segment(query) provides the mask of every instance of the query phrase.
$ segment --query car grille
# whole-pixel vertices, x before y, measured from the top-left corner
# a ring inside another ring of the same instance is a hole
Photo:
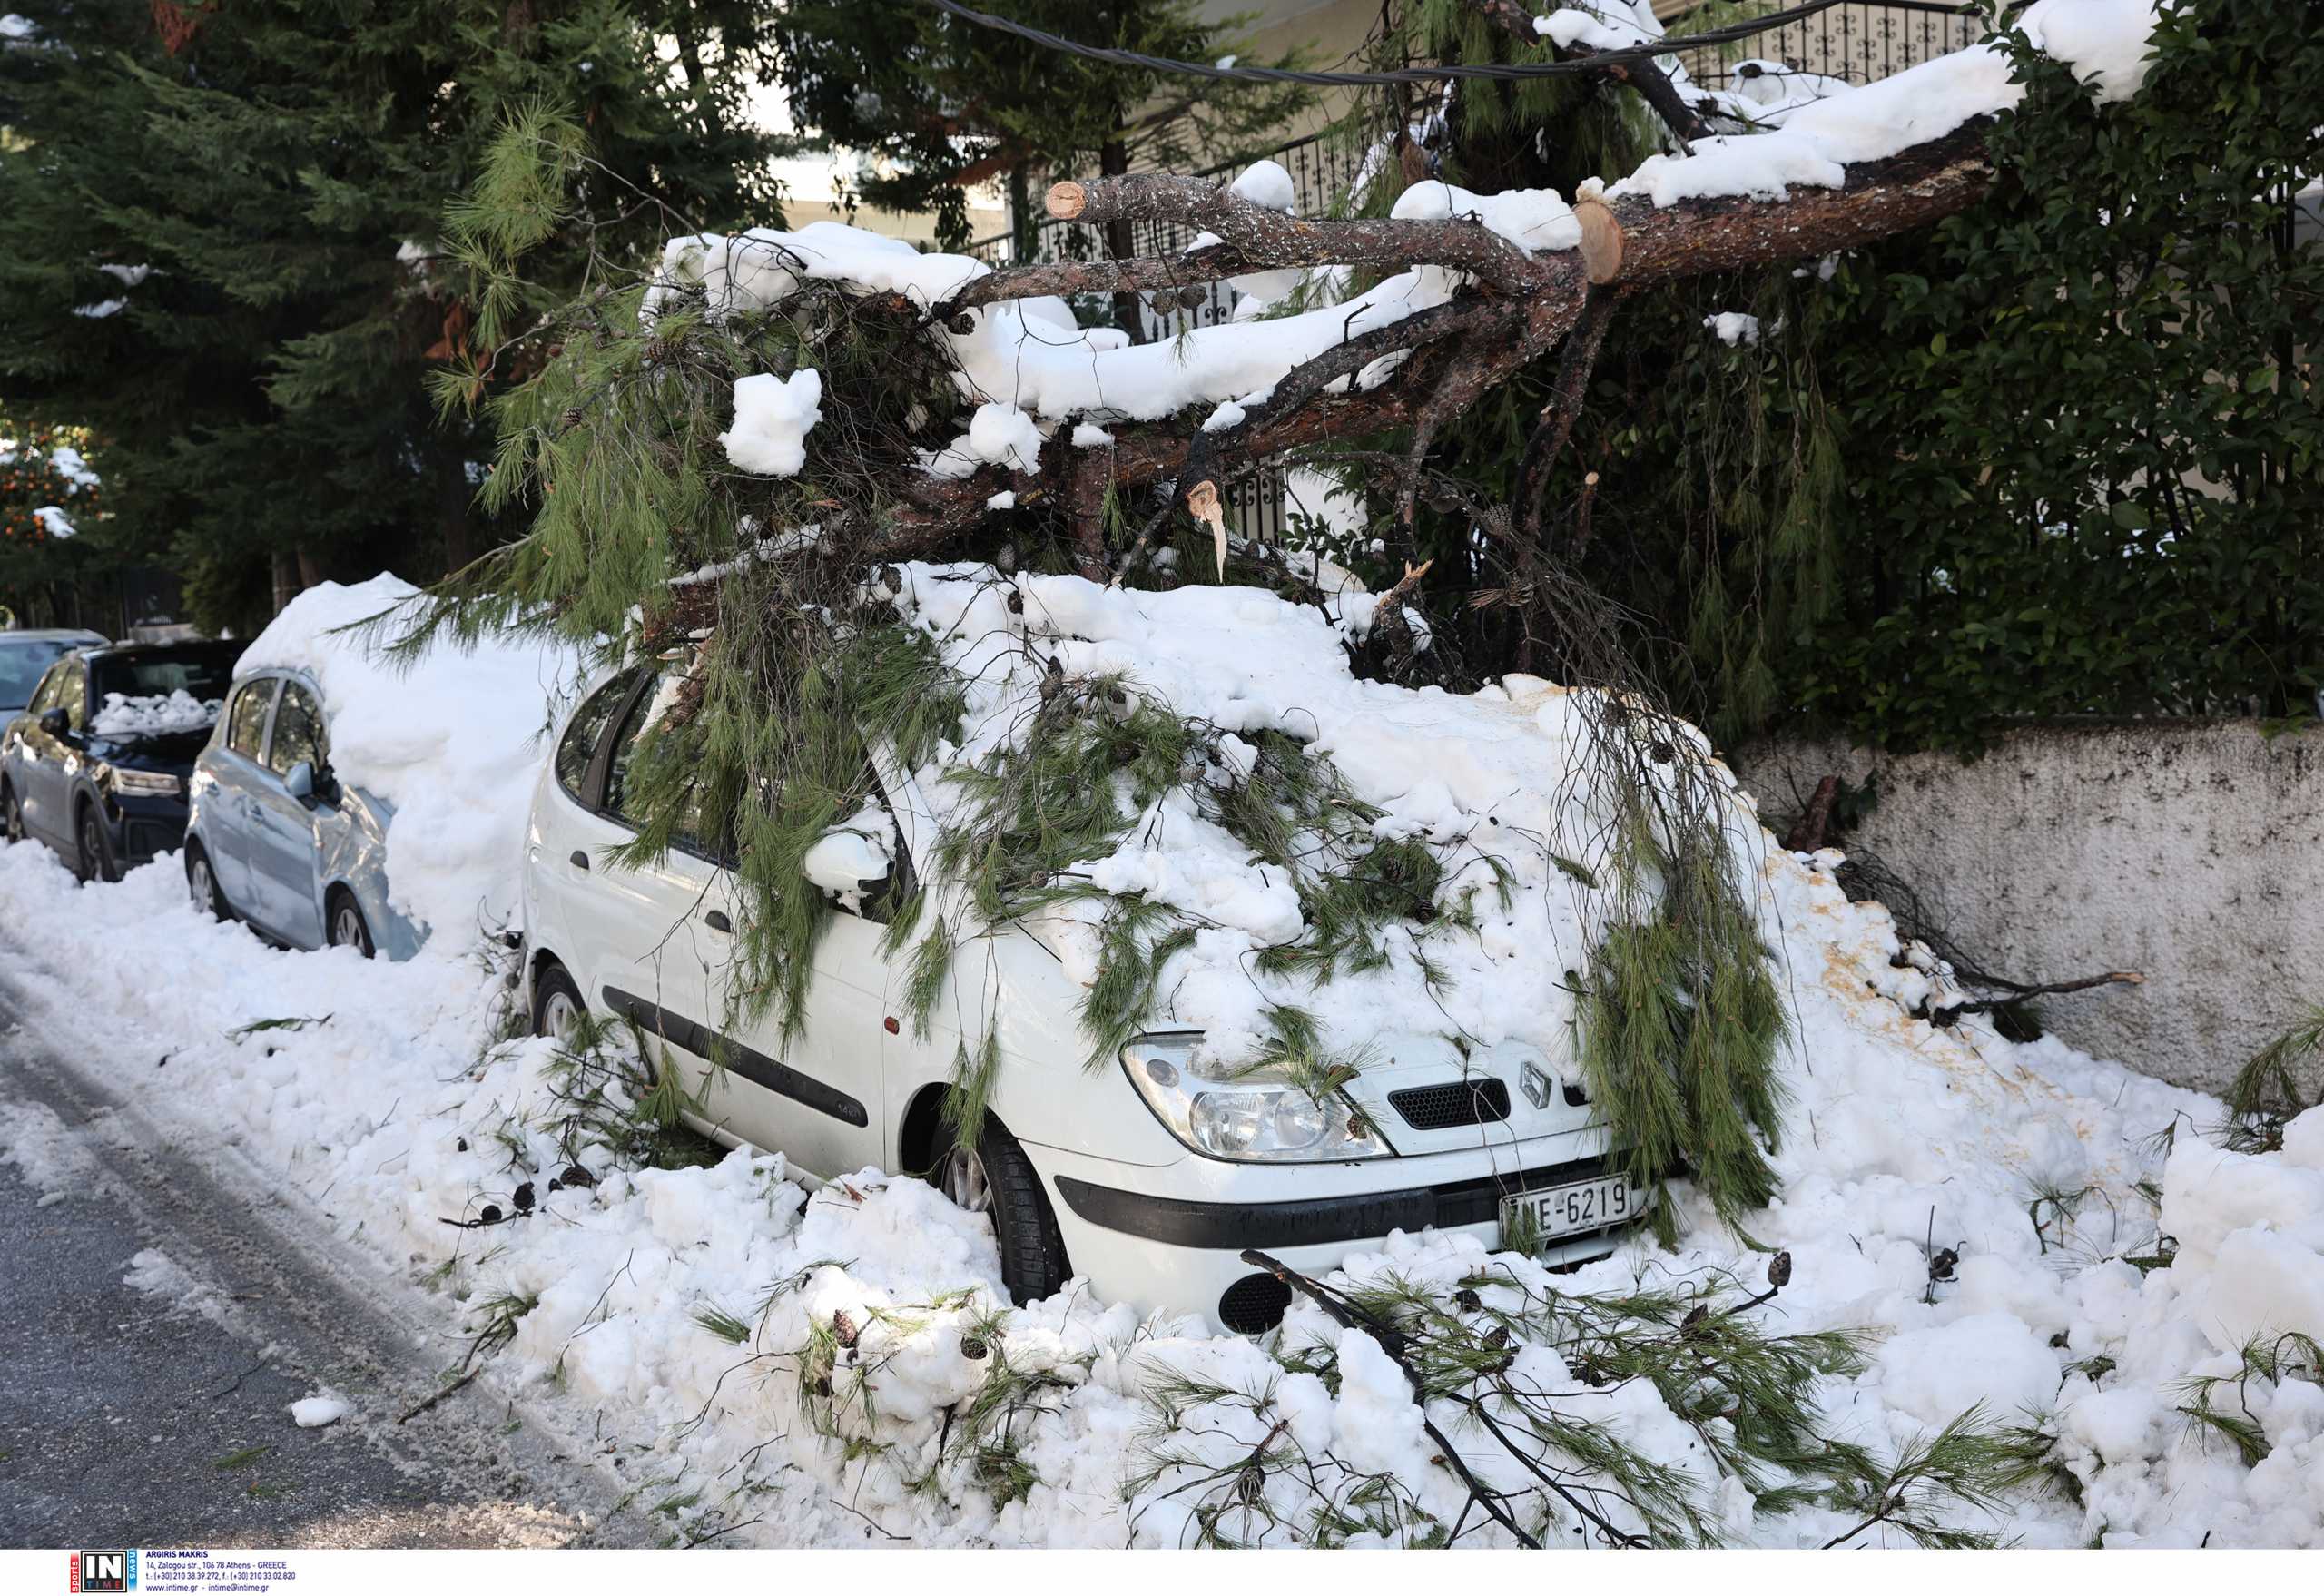
[[[1498,1123],[1509,1118],[1511,1100],[1507,1084],[1497,1079],[1484,1078],[1452,1081],[1433,1086],[1410,1088],[1388,1093],[1389,1101],[1410,1126],[1418,1130],[1432,1131],[1462,1126]]]

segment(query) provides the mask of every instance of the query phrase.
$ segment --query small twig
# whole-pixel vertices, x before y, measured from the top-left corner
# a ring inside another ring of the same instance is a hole
[[[396,1424],[400,1424],[431,1409],[474,1381],[481,1374],[481,1369],[475,1369],[460,1376],[399,1415]]]

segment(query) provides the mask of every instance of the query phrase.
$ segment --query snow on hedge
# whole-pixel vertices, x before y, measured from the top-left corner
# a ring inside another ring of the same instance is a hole
[[[350,630],[379,617],[404,615],[420,590],[389,575],[351,586],[325,582],[300,594],[252,641],[238,661],[237,675],[266,667],[303,669],[322,687],[331,765],[339,778],[393,805],[386,842],[394,905],[465,953],[479,926],[506,925],[515,918],[521,847],[534,782],[551,731],[579,675],[579,658],[564,646],[533,635],[488,641],[469,651],[444,644],[407,664],[381,657],[375,645],[394,630]]]

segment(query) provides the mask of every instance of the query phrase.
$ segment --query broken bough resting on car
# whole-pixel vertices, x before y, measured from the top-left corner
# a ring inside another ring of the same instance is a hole
[[[2188,1100],[1967,1021],[1944,972],[1806,862],[1774,852],[1701,738],[1625,684],[1609,619],[1549,557],[1530,496],[1499,506],[1423,468],[1431,439],[1483,390],[1563,345],[1558,391],[1582,392],[1603,319],[1626,287],[1847,248],[1965,208],[1988,178],[1981,119],[2017,102],[2008,58],[1981,49],[1574,197],[1413,184],[1383,220],[1301,219],[1272,171],[1225,189],[1148,175],[1058,186],[1052,209],[1089,223],[1167,219],[1218,236],[1169,257],[991,269],[836,227],[673,240],[653,281],[601,291],[534,332],[480,324],[478,347],[531,340],[539,373],[507,397],[490,503],[535,512],[528,537],[463,574],[432,623],[473,635],[515,622],[594,645],[611,676],[567,723],[536,799],[523,917],[534,1024],[588,1058],[617,1019],[679,1068],[631,1091],[797,1163],[725,1163],[713,1186],[640,1176],[653,1203],[722,1194],[708,1335],[796,1379],[758,1413],[802,1463],[883,1522],[1009,1539],[1074,1539],[1085,1499],[1092,1538],[1684,1542],[1776,1532],[1793,1542],[1965,1538],[1964,1508],[2051,1471],[2089,1490],[2102,1471],[2053,1404],[2086,1344],[2131,1345],[2116,1288],[2153,1245],[2135,1194],[2156,1166],[2132,1145]],[[1413,591],[1355,592],[1323,562],[1227,538],[1219,490],[1242,461],[1383,433],[1396,440],[1367,486],[1407,531],[1417,492],[1445,493],[1512,577],[1503,591],[1548,671],[1454,694]],[[590,1314],[655,1310],[601,1269],[592,1306],[553,1227],[533,1226],[485,1329],[541,1368],[620,1387]],[[2151,6],[2046,0],[2022,21],[2111,97],[2136,89]],[[1221,279],[1248,289],[1246,318],[1151,345],[1080,323],[1065,294],[1175,295]],[[1590,1266],[1567,1293],[1531,1247],[1601,1250],[1622,1208],[1690,1248]],[[564,135],[536,116],[494,152],[497,189],[561,192]],[[2253,1535],[2299,1522],[2279,1479],[2250,1466],[2208,1495]],[[1154,1333],[1109,1296],[1283,1329],[1263,1345]],[[2126,1518],[2178,1463],[2152,1402],[2116,1477]],[[2043,1274],[2050,1232],[2102,1200],[2073,1276]],[[605,1215],[632,1191],[568,1184],[530,1201]],[[1009,1311],[957,1210],[990,1217]],[[1528,455],[1558,453],[1571,416],[1553,402]],[[512,229],[462,243],[513,273]],[[950,1206],[862,1164],[933,1173]],[[498,1200],[455,1223],[524,1226]],[[2295,1394],[2276,1443],[2306,1444]],[[1754,1328],[1779,1301],[1802,1328]],[[2025,1509],[2052,1541],[2068,1513]]]
[[[812,1175],[932,1167],[963,1205],[992,1214],[1012,1291],[1040,1297],[1078,1274],[1108,1298],[1204,1313],[1231,1330],[1271,1328],[1290,1291],[1240,1256],[1256,1245],[1315,1270],[1398,1229],[1455,1231],[1567,1261],[1603,1256],[1683,1163],[1724,1212],[1757,1206],[1774,1190],[1761,1142],[1776,1136],[1775,1050],[1784,1022],[1756,900],[1757,822],[1690,729],[1638,705],[1522,678],[1466,696],[1357,679],[1346,653],[1368,610],[1352,590],[1315,608],[1250,588],[1115,589],[1068,576],[1009,577],[986,566],[907,566],[875,577],[831,643],[837,677],[793,685],[799,743],[778,787],[721,791],[703,742],[721,734],[700,692],[715,639],[655,670],[620,673],[576,711],[536,797],[524,914],[535,1013],[548,1030],[589,1013],[634,1020],[683,1063],[705,1129],[785,1152]],[[819,721],[803,706],[838,685],[911,708],[897,722]],[[662,845],[650,819],[675,786],[687,824]]]

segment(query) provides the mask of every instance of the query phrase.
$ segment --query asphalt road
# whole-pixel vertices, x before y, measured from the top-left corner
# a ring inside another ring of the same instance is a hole
[[[509,1547],[651,1543],[652,1532],[614,1511],[611,1493],[537,1416],[511,1407],[477,1382],[402,1424],[399,1417],[442,1387],[458,1346],[446,1341],[440,1310],[338,1242],[304,1198],[228,1152],[185,1146],[77,1069],[54,1040],[35,1035],[0,968],[0,1124],[46,1131],[44,1155],[29,1168],[0,1163],[0,1547]],[[355,1411],[325,1428],[299,1428],[288,1405],[326,1386],[348,1397]]]

